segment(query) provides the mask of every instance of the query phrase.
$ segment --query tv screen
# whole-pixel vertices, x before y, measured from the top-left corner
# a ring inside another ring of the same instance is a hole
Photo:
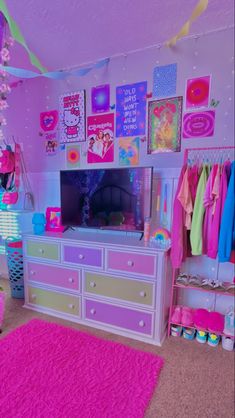
[[[144,168],[132,168],[78,170],[60,171],[61,201],[61,210],[62,224],[65,226],[90,227],[109,229],[116,229],[130,231],[143,231],[145,217],[150,217],[151,207],[151,197],[152,167]]]

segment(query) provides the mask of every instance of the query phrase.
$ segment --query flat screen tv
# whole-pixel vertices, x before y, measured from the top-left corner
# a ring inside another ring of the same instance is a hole
[[[152,167],[139,167],[137,168],[97,169],[72,170],[60,172],[61,209],[62,225],[66,226],[111,229],[130,231],[143,231],[144,227],[144,218],[150,216],[151,208]]]

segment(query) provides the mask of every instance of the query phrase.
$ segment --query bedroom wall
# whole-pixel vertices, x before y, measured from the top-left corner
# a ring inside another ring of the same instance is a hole
[[[109,83],[111,87],[111,105],[115,104],[115,86],[147,80],[148,84],[148,93],[152,92],[153,86],[153,67],[177,62],[177,85],[176,96],[185,96],[185,87],[187,79],[200,76],[211,75],[211,90],[210,99],[219,100],[219,104],[216,108],[215,132],[213,137],[194,139],[182,139],[181,146],[181,152],[147,155],[147,142],[140,142],[140,166],[154,166],[155,179],[160,177],[168,186],[168,212],[167,227],[170,228],[172,211],[172,203],[180,168],[183,161],[183,152],[186,147],[203,147],[226,146],[234,144],[234,99],[233,95],[234,67],[233,27],[227,29],[179,41],[174,49],[169,49],[164,46],[151,48],[111,59],[107,67],[92,71],[84,77],[67,79],[62,81],[49,80],[43,77],[32,80],[25,80],[14,89],[9,97],[9,102],[7,134],[9,139],[13,135],[22,145],[27,168],[32,186],[34,191],[37,211],[45,211],[47,206],[59,206],[59,170],[65,169],[65,151],[61,150],[56,155],[50,156],[46,155],[45,150],[44,140],[39,134],[39,112],[49,110],[58,109],[60,95],[82,89],[86,89],[86,109],[87,115],[91,115],[90,91],[91,87]],[[97,168],[108,167],[118,167],[118,140],[114,139],[115,159],[114,163],[87,165],[86,160],[86,142],[82,143],[81,167]],[[217,273],[216,265],[207,260],[202,261],[202,256],[199,260],[194,258],[191,269],[198,271],[199,264],[204,275],[212,275]],[[231,270],[229,265],[224,265],[222,274],[231,277]],[[156,186],[156,181],[152,192],[155,197]],[[185,111],[185,101],[182,109]]]

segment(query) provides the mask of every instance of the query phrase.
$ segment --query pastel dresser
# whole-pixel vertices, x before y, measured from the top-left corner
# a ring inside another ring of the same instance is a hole
[[[52,315],[154,344],[161,345],[166,334],[171,284],[171,274],[169,270],[168,251],[154,248],[134,237],[103,233],[80,232],[68,231],[63,234],[49,233],[42,235],[25,234],[23,238],[24,256],[25,292],[25,307]]]

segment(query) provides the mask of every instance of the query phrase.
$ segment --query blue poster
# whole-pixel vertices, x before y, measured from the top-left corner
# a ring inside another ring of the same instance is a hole
[[[137,83],[128,85],[120,86],[116,87],[116,137],[128,137],[132,136],[145,135],[146,127],[146,105],[147,85],[147,81]]]
[[[158,66],[154,68],[153,77],[153,97],[156,98],[161,98],[175,96],[176,94],[177,72],[177,64],[176,63],[162,66]]]

